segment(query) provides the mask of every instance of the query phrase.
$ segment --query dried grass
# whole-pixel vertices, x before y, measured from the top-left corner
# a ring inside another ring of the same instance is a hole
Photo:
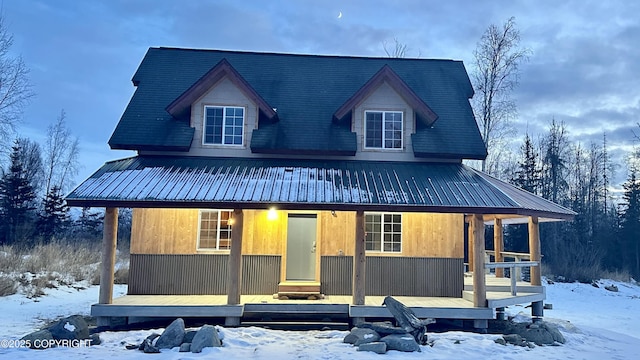
[[[86,282],[92,284],[99,283],[101,252],[100,244],[95,242],[79,243],[70,243],[62,241],[57,241],[44,245],[37,245],[27,250],[20,250],[16,247],[5,246],[0,248],[0,296],[5,296],[19,291],[31,298],[43,295],[45,289],[56,288],[62,286],[69,286],[79,282]],[[115,275],[117,283],[126,283],[128,276],[128,252],[119,250],[117,261],[120,266]]]

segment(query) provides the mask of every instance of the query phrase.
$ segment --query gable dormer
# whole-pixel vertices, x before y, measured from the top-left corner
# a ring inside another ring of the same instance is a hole
[[[223,59],[170,104],[166,110],[177,119],[188,119],[190,125],[194,130],[194,138],[192,143],[191,152],[197,152],[208,149],[217,149],[216,153],[222,155],[220,150],[230,150],[247,149],[251,141],[252,131],[258,127],[258,121],[261,113],[268,121],[277,121],[277,115],[274,108],[270,106],[230,64],[226,59]]]
[[[348,116],[351,120],[351,130],[357,134],[358,146],[358,152],[381,152],[412,153],[411,139],[416,129],[416,121],[421,121],[428,127],[432,126],[438,117],[432,109],[393,71],[389,65],[385,65],[372,77],[335,112],[334,117],[335,121],[344,121]]]

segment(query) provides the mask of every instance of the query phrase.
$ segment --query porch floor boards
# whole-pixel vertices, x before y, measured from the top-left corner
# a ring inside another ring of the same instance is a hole
[[[387,317],[391,315],[382,305],[384,296],[366,296],[364,305],[351,305],[352,295],[327,295],[323,298],[315,300],[297,299],[280,300],[270,295],[242,295],[240,305],[227,305],[227,295],[126,295],[113,299],[113,304],[95,304],[92,308],[92,315],[122,317],[149,316],[167,317],[186,316],[210,317],[227,316],[241,316],[245,313],[278,313],[319,314],[326,313],[341,314],[352,317]],[[486,275],[488,308],[474,308],[472,300],[473,291],[464,290],[460,298],[434,297],[393,296],[398,300],[413,310],[420,317],[448,318],[453,319],[492,319],[494,308],[545,300],[545,292],[543,286],[532,286],[526,282],[517,282],[518,295],[512,296],[509,290],[510,278],[496,278],[491,275]],[[472,279],[465,276],[465,289],[468,289]]]

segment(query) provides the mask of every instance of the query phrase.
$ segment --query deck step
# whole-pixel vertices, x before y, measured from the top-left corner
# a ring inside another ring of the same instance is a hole
[[[293,299],[304,299],[315,300],[323,298],[323,297],[320,291],[320,282],[310,281],[287,281],[279,283],[277,297],[282,300]]]
[[[309,282],[297,281],[287,281],[278,283],[278,293],[299,293],[320,294],[320,282],[308,281]]]

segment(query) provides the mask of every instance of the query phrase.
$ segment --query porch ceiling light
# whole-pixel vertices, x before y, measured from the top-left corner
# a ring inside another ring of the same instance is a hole
[[[271,208],[270,208],[267,214],[267,219],[271,221],[275,220],[279,217],[278,216],[276,209],[273,207]]]

